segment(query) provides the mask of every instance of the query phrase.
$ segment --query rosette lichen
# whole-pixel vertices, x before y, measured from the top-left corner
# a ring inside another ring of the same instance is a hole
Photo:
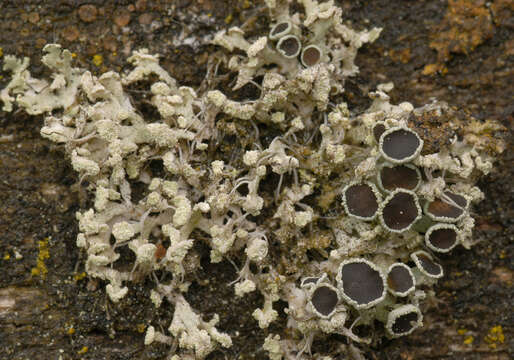
[[[167,329],[158,330],[149,323],[144,344],[159,342],[169,346],[174,359],[204,358],[218,347],[230,347],[235,330],[217,330],[218,314],[208,321],[190,306],[185,296],[200,266],[201,242],[207,245],[212,264],[227,259],[240,267],[232,285],[238,298],[258,290],[264,299],[262,308],[254,309],[253,316],[263,330],[276,321],[286,321],[291,332],[267,335],[263,347],[272,359],[306,358],[314,341],[337,333],[350,339],[339,351],[355,353],[354,343],[369,344],[383,337],[404,337],[422,325],[421,301],[428,295],[424,292],[445,274],[434,254],[448,252],[456,246],[471,247],[474,221],[469,208],[484,196],[475,184],[481,174],[489,172],[500,145],[493,146],[481,136],[497,126],[493,123],[452,123],[459,134],[435,150],[426,130],[420,132],[419,119],[426,115],[442,117],[451,112],[446,104],[436,101],[418,109],[409,103],[391,104],[388,94],[393,84],[382,84],[368,96],[373,100],[367,111],[352,112],[339,95],[344,92],[345,79],[358,73],[354,60],[359,47],[376,39],[381,30],[355,31],[343,23],[342,11],[330,1],[299,0],[300,7],[290,7],[287,0],[267,0],[271,28],[257,37],[249,37],[237,26],[217,33],[213,41],[222,53],[216,66],[238,74],[232,90],[226,94],[221,89],[181,87],[159,64],[159,57],[140,49],[127,59],[134,68],[126,73],[107,72],[97,77],[86,70],[73,67],[71,53],[54,44],[45,46],[43,62],[53,73],[52,82],[31,77],[28,63],[6,55],[4,69],[12,72],[12,80],[0,94],[6,112],[16,105],[30,114],[44,114],[42,136],[63,145],[81,182],[86,183],[93,205],[76,213],[80,230],[75,243],[86,255],[86,274],[103,280],[108,297],[115,303],[130,295],[133,283],[149,277],[155,286],[147,292],[155,307],[171,306],[174,310]],[[129,95],[128,87],[147,86],[148,97],[143,100],[155,108],[155,112],[141,111],[139,92]],[[254,86],[256,98],[239,100],[229,97],[245,86]],[[357,335],[357,326],[373,325],[373,331],[365,337]],[[276,301],[287,303],[284,313],[277,312]],[[214,70],[207,72],[214,78],[218,76]]]

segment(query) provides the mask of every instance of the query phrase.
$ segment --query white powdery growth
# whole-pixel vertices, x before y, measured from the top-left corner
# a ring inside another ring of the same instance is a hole
[[[199,315],[194,312],[183,297],[179,296],[175,303],[175,311],[173,320],[168,330],[175,337],[179,339],[179,345],[183,348],[193,350],[196,358],[202,359],[215,349],[216,343],[220,344],[224,347],[229,347],[233,344],[231,338],[226,334],[219,332],[215,327],[219,320],[218,314],[211,321],[207,322],[202,321]]]

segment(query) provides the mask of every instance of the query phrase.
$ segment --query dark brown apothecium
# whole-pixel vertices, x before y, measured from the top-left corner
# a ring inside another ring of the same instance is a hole
[[[419,154],[423,146],[423,140],[411,129],[404,127],[392,127],[381,134],[379,142],[379,150],[382,156],[388,161],[398,164],[408,162],[416,158]]]
[[[386,328],[389,334],[393,337],[398,337],[408,335],[418,328],[422,326],[422,315],[418,307],[411,304],[407,304],[399,307],[391,311],[388,315],[388,319],[386,324]]]
[[[386,294],[385,278],[376,265],[366,259],[360,258],[352,258],[341,263],[339,267],[337,277],[338,285],[341,291],[342,296],[344,300],[357,309],[367,309],[377,304],[383,300]]]
[[[372,220],[376,217],[379,206],[381,200],[381,196],[374,184],[366,182],[364,183],[352,183],[346,186],[343,190],[342,201],[343,199],[343,205],[347,214],[361,220],[368,221]]]
[[[373,126],[372,131],[374,137],[377,142],[378,143],[379,143],[381,135],[388,129],[383,121],[379,121]]]
[[[420,185],[422,180],[420,171],[416,166],[409,164],[394,165],[385,163],[380,167],[377,176],[377,182],[381,190],[388,192],[392,191],[398,188],[408,189],[406,190],[416,191]]]
[[[425,203],[424,209],[425,213],[434,221],[449,222],[456,222],[462,218],[468,205],[468,201],[464,196],[450,192],[445,190],[443,199],[436,199],[433,201]]]
[[[381,223],[388,231],[400,233],[410,229],[413,224],[421,218],[421,208],[420,208],[417,195],[413,191],[402,189],[396,189],[383,201],[378,212]]]
[[[428,277],[435,279],[441,278],[443,275],[443,269],[441,265],[435,262],[430,254],[424,251],[420,250],[415,252],[411,254],[411,259],[415,262],[416,266],[421,273]]]
[[[387,277],[387,283],[388,289],[392,294],[396,296],[403,297],[408,295],[415,290],[415,279],[413,274],[410,268],[406,265],[402,263],[394,263],[389,267]]]
[[[459,230],[455,225],[451,224],[435,224],[429,228],[425,234],[425,242],[428,247],[432,250],[437,252],[444,253],[448,252],[454,248],[458,243],[458,236]]]
[[[300,41],[296,36],[292,35],[287,35],[280,38],[277,44],[277,49],[281,55],[287,58],[293,58],[297,57],[301,50],[301,45]]]
[[[322,56],[322,52],[318,46],[314,45],[309,45],[303,49],[301,55],[301,60],[302,64],[306,67],[310,67],[315,65],[319,63],[321,59]]]
[[[269,34],[269,38],[272,40],[277,40],[282,37],[290,33],[292,29],[292,23],[288,21],[283,21],[285,22],[280,22],[274,25],[271,29]]]
[[[337,305],[339,301],[339,296],[338,292],[336,288],[328,284],[319,284],[316,288],[312,293],[310,298],[310,302],[315,313],[319,316],[323,318],[329,318],[335,311]]]

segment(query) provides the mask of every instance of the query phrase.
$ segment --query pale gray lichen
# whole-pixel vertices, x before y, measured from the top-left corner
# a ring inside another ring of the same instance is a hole
[[[109,71],[98,77],[86,70],[73,67],[71,53],[54,44],[45,46],[43,63],[53,71],[52,82],[31,77],[28,60],[5,56],[4,70],[12,71],[12,80],[0,93],[4,111],[12,111],[15,104],[30,114],[44,114],[42,136],[64,145],[73,167],[93,198],[93,207],[76,212],[79,230],[76,243],[87,255],[85,268],[88,275],[104,280],[108,297],[115,303],[130,295],[131,283],[150,276],[155,285],[147,294],[156,308],[170,303],[175,311],[167,331],[158,332],[149,323],[144,344],[158,342],[170,345],[173,360],[203,358],[218,347],[230,347],[235,330],[218,331],[218,314],[208,322],[184,299],[200,265],[199,241],[207,243],[213,264],[227,259],[241,267],[233,286],[238,298],[258,290],[265,302],[251,313],[262,329],[281,318],[273,303],[281,300],[287,303],[285,314],[290,332],[266,337],[263,347],[272,359],[305,359],[313,341],[338,333],[351,339],[348,345],[341,344],[338,351],[360,359],[355,343],[369,344],[383,337],[406,336],[422,324],[420,303],[427,295],[420,287],[432,286],[444,271],[428,250],[445,252],[457,245],[441,248],[428,236],[438,229],[453,229],[457,243],[470,248],[474,223],[469,206],[484,197],[475,184],[480,174],[490,172],[495,153],[484,136],[491,129],[499,129],[492,123],[453,124],[465,133],[435,151],[428,151],[427,142],[410,119],[428,114],[443,116],[449,107],[440,101],[416,109],[409,103],[391,104],[388,94],[393,83],[382,84],[369,94],[373,104],[363,113],[353,113],[344,102],[335,104],[335,95],[344,91],[344,79],[359,72],[354,60],[359,47],[376,39],[381,29],[356,32],[343,23],[341,10],[330,1],[298,0],[304,11],[291,13],[288,0],[267,0],[272,30],[249,40],[239,27],[217,33],[213,42],[231,52],[242,49],[244,55],[226,55],[218,65],[238,73],[234,91],[252,83],[259,92],[254,100],[235,101],[219,90],[211,89],[201,92],[180,85],[160,66],[158,56],[139,49],[128,60],[134,68],[124,75]],[[276,47],[284,36],[294,36],[303,47],[319,50],[319,59],[309,64],[300,56],[283,56]],[[129,95],[127,88],[136,83],[148,85],[149,100],[158,115],[138,111],[139,94]],[[451,225],[437,225],[446,219],[426,211],[434,203],[459,210]],[[385,324],[363,339],[354,332],[356,326],[375,324],[375,320]],[[349,205],[346,190],[362,183],[369,191],[352,193],[354,203]],[[369,214],[353,212],[360,200],[372,202]],[[223,136],[235,136],[235,145],[224,145]],[[157,271],[170,275],[165,282],[152,275]],[[133,253],[132,260],[122,257],[122,246]],[[407,182],[401,175],[410,170],[413,181]],[[393,265],[406,271],[390,275]],[[162,165],[157,171],[148,165],[156,162]],[[331,357],[315,353],[312,358],[327,359]],[[273,25],[287,23],[274,32]],[[216,78],[216,70],[209,69],[209,75]]]

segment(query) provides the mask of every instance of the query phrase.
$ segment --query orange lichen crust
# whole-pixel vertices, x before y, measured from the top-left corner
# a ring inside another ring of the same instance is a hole
[[[494,27],[491,15],[485,0],[450,0],[448,3],[448,9],[444,18],[434,29],[430,44],[430,46],[438,52],[438,63],[444,63],[450,59],[450,53],[456,53],[467,54],[475,49],[476,47],[492,37],[494,33]]]

